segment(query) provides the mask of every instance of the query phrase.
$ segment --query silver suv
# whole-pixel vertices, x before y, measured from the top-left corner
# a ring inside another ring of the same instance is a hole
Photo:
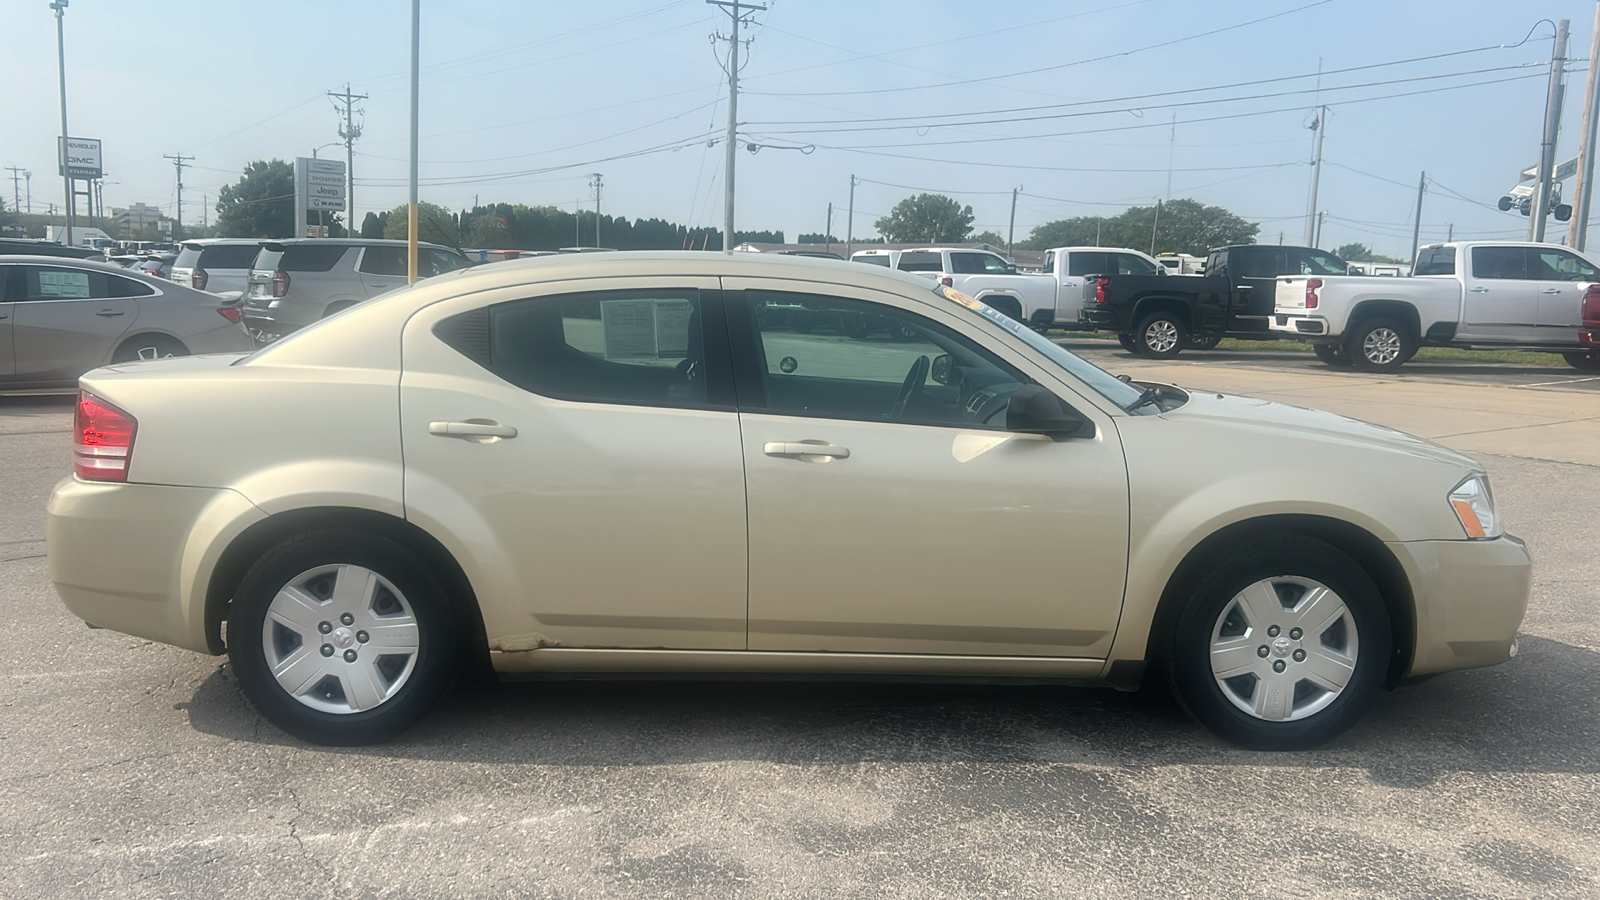
[[[203,239],[183,242],[173,263],[170,277],[173,282],[196,289],[218,294],[233,292],[243,293],[247,287],[249,272],[263,241],[259,239]]]
[[[268,343],[360,302],[407,285],[407,245],[405,241],[366,239],[292,239],[264,242],[251,267],[245,299],[245,323],[257,341]],[[464,268],[471,264],[459,252],[436,244],[419,244],[419,275],[423,278]]]

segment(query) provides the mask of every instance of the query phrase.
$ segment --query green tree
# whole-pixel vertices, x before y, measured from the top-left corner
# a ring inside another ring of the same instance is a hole
[[[941,195],[924,193],[899,201],[888,216],[876,220],[875,227],[888,241],[901,242],[952,243],[968,240],[974,218],[971,206],[963,207],[958,201]]]
[[[463,245],[461,232],[456,214],[438,205],[426,202],[419,202],[419,223],[418,240],[460,249]],[[382,237],[403,240],[408,239],[409,220],[408,207],[402,204],[389,213]]]
[[[1155,252],[1177,252],[1204,256],[1214,247],[1255,243],[1260,224],[1248,222],[1222,207],[1206,205],[1190,199],[1180,199],[1160,204],[1159,219],[1156,206],[1133,207],[1116,216],[1106,217],[1084,216],[1050,222],[1034,228],[1026,242],[1019,242],[1019,247],[1038,250],[1066,246],[1120,246],[1147,250],[1154,244]]]
[[[296,236],[297,230],[294,225],[294,176],[292,164],[280,159],[252,162],[246,166],[242,176],[235,184],[224,186],[219,193],[216,205],[218,235],[226,237],[282,238]]]
[[[1334,255],[1348,262],[1362,262],[1371,261],[1374,255],[1367,245],[1360,243],[1350,243],[1339,247],[1333,251]]]
[[[383,237],[386,225],[390,214],[386,211],[381,213],[368,212],[362,223],[359,237],[379,240]]]
[[[815,244],[844,243],[839,237],[831,235],[825,235],[822,233],[803,233],[798,236],[797,242],[801,244]]]
[[[12,229],[16,221],[16,214],[7,208],[3,199],[0,199],[0,233],[6,233]]]
[[[1002,236],[991,230],[990,229],[971,237],[970,240],[977,243],[984,243],[996,246],[1003,246],[1007,243]]]

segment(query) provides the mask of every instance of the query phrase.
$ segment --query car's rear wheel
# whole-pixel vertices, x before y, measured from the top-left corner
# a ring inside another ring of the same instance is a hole
[[[1376,317],[1361,322],[1347,333],[1343,350],[1355,367],[1365,371],[1380,372],[1393,371],[1410,359],[1416,352],[1416,342],[1407,328],[1395,319]]]
[[[1346,355],[1342,346],[1337,344],[1313,344],[1313,351],[1318,360],[1329,366],[1338,367],[1351,366],[1351,359]]]
[[[1578,369],[1588,371],[1600,371],[1600,351],[1589,351],[1587,352],[1571,352],[1563,353],[1564,360],[1571,366]]]
[[[112,363],[123,363],[141,360],[150,360],[189,355],[189,349],[180,341],[164,334],[140,334],[126,340],[114,351]]]
[[[433,707],[457,672],[457,627],[441,584],[413,553],[389,539],[352,529],[326,529],[294,536],[268,551],[249,569],[236,590],[229,619],[229,654],[244,694],[267,719],[287,733],[319,744],[360,745],[385,740],[415,724]]]
[[[1188,340],[1188,327],[1172,313],[1158,312],[1145,317],[1134,331],[1134,338],[1139,354],[1153,358],[1168,359],[1177,356]]]
[[[1250,748],[1272,750],[1304,749],[1326,742],[1346,730],[1367,708],[1384,675],[1391,649],[1390,622],[1379,590],[1362,567],[1342,551],[1314,538],[1286,535],[1262,540],[1219,561],[1195,586],[1179,618],[1170,652],[1169,679],[1176,698],[1195,718],[1227,740]]]

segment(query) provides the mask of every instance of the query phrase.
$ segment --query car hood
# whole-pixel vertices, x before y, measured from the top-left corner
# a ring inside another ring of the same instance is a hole
[[[1207,391],[1187,390],[1189,398],[1184,405],[1160,416],[1171,421],[1210,424],[1280,437],[1289,436],[1335,444],[1341,443],[1366,450],[1381,450],[1429,461],[1448,464],[1472,471],[1482,471],[1482,466],[1469,457],[1421,438],[1393,429],[1328,412],[1248,397]]]

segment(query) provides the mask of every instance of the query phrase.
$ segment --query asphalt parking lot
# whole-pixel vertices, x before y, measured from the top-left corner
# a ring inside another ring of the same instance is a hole
[[[1163,693],[1000,686],[622,681],[464,685],[424,724],[387,747],[313,748],[276,732],[245,704],[224,661],[86,627],[64,611],[47,581],[42,508],[51,485],[70,468],[71,403],[65,398],[0,398],[0,637],[0,897],[387,896],[1021,897],[1280,896],[1594,897],[1600,890],[1600,552],[1600,397],[1576,369],[1439,364],[1409,365],[1398,377],[1332,372],[1300,354],[1221,350],[1156,364],[1100,342],[1067,342],[1113,372],[1333,409],[1427,436],[1480,457],[1490,472],[1508,529],[1529,541],[1537,566],[1519,657],[1497,668],[1450,674],[1382,696],[1371,713],[1331,747],[1300,754],[1236,751],[1189,721]]]

